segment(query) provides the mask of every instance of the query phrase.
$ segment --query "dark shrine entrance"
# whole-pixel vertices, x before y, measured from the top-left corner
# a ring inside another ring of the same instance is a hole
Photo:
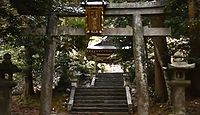
[[[110,36],[129,36],[133,38],[135,68],[137,87],[137,107],[138,115],[148,115],[149,111],[149,100],[147,86],[147,79],[145,61],[145,45],[144,41],[145,37],[158,37],[170,35],[170,28],[165,28],[159,27],[157,28],[143,27],[142,21],[142,17],[146,17],[154,15],[158,16],[164,14],[164,2],[144,2],[122,3],[110,3],[108,6],[103,0],[103,4],[99,4],[99,1],[94,2],[102,7],[93,7],[88,11],[77,11],[69,12],[68,6],[62,6],[60,11],[55,9],[50,12],[37,12],[37,15],[48,15],[48,25],[46,30],[49,41],[45,49],[47,52],[44,57],[44,62],[43,75],[43,80],[48,82],[42,82],[42,90],[41,99],[42,97],[41,105],[43,109],[41,115],[48,115],[48,112],[51,108],[51,102],[48,100],[51,100],[51,89],[48,88],[52,86],[52,81],[53,75],[48,71],[54,71],[55,52],[56,42],[56,36],[62,35],[71,36],[83,36],[87,35]],[[111,92],[122,96],[117,98],[111,102],[115,103],[117,101],[121,100],[121,103],[114,104],[121,106],[114,109],[119,110],[120,110],[120,107],[122,112],[127,112],[129,111],[123,108],[125,103],[128,108],[130,113],[132,113],[132,104],[130,96],[130,90],[128,86],[122,87],[123,79],[119,77],[114,78],[112,74],[107,74],[105,75],[99,75],[99,80],[104,82],[113,81],[121,81],[116,84],[110,83],[108,84],[118,85],[122,85],[120,87],[112,88],[108,87],[107,89],[103,90],[102,88],[76,89],[76,87],[72,87],[70,98],[68,105],[68,109],[73,111],[74,104],[77,100],[81,98],[80,102],[84,102],[83,98],[84,99],[93,98],[97,98],[95,97],[87,97],[87,93],[85,98],[84,95],[76,97],[77,91],[79,90],[89,92],[93,90],[92,92],[105,91],[99,93]],[[103,19],[101,15],[105,17],[119,16],[130,17],[132,26],[125,28],[104,28],[102,24]],[[89,16],[86,24],[86,29],[81,28],[63,27],[57,27],[57,22],[59,17],[73,17],[78,17]],[[87,49],[91,56],[94,53],[95,57],[87,57],[90,59],[96,59],[103,62],[105,61],[103,57],[111,56],[114,51],[113,49],[105,50],[104,51],[100,50],[93,52],[91,49]],[[45,30],[40,28],[40,31],[34,30],[29,30],[25,33],[35,33],[39,35],[44,34]],[[96,100],[96,103],[99,103],[100,106],[103,106],[102,101],[105,102],[104,100],[108,100],[113,97],[106,97],[109,99],[105,99],[104,97],[97,97],[101,100]],[[86,10],[89,6],[94,4],[88,4],[84,2],[83,4]],[[109,108],[109,102],[107,105],[102,107],[102,110]],[[87,108],[83,107],[81,112],[85,112],[84,109],[88,111]],[[110,80],[105,79],[106,75]],[[75,111],[81,108],[76,107]],[[82,103],[85,107],[87,104]],[[51,61],[51,65],[47,64]],[[31,13],[29,11],[29,16]],[[100,59],[96,57],[101,57]],[[96,94],[90,93],[92,95]],[[127,92],[123,94],[123,92]],[[94,106],[91,108],[95,108]],[[92,25],[88,24],[91,23]]]
[[[142,20],[142,16],[146,16],[155,14],[156,15],[165,13],[163,11],[164,4],[161,2],[133,2],[135,3],[118,4],[110,3],[105,9],[105,17],[110,16],[122,16],[131,17],[132,19],[132,27],[124,28],[103,28],[103,31],[99,34],[97,35],[104,36],[132,36],[133,40],[134,52],[135,69],[137,85],[137,102],[138,104],[137,109],[139,114],[142,115],[148,115],[149,101],[147,87],[147,80],[145,64],[145,45],[144,41],[145,37],[158,37],[170,35],[170,29],[168,28],[161,28],[163,27],[155,28],[143,27]],[[86,112],[91,111],[89,112],[94,112],[94,107],[96,110],[96,105],[92,106],[89,110],[89,107],[83,107],[77,106],[79,105],[74,106],[75,108],[73,109],[73,104],[76,104],[76,93],[72,94],[71,102],[69,102],[69,110],[75,111]],[[65,30],[65,34],[68,35],[87,35],[87,33],[85,33],[84,29],[78,28],[68,28],[66,29]],[[125,85],[124,89],[126,99],[126,103],[130,114],[131,112],[132,114],[132,105],[129,87]],[[111,51],[113,50],[107,50],[107,51],[100,49],[102,50],[96,50],[93,54],[94,57],[89,57],[92,58],[98,61],[97,57],[109,55],[109,51],[113,52]],[[106,78],[102,76],[114,76],[109,74],[105,75],[99,74],[99,78],[96,80],[100,79],[101,80]],[[120,110],[119,108],[115,108],[115,110],[119,110],[123,112],[127,112],[125,108],[121,107],[120,108],[124,110]],[[102,111],[107,109],[105,108],[109,108],[104,105],[104,104],[100,103],[101,106],[103,106]],[[90,91],[95,92],[99,92],[95,89],[89,88]],[[91,49],[87,51],[92,54],[92,50]],[[95,84],[95,78],[92,83]],[[117,79],[115,78],[114,77],[111,81],[115,81],[113,79]],[[87,90],[85,89],[81,89],[81,91]],[[103,98],[104,101],[108,99]],[[119,102],[116,104],[120,106]],[[114,111],[112,107],[112,110],[110,107],[111,111]],[[104,83],[103,86],[107,86]],[[75,88],[73,92],[76,92]],[[78,89],[78,92],[80,92],[80,89]],[[101,102],[103,100],[97,100]],[[98,99],[98,96],[95,97]],[[103,89],[99,89],[97,90],[101,90]],[[75,99],[74,101],[74,97],[75,95]],[[120,101],[124,101],[123,99]],[[95,77],[98,77],[98,73],[97,76]],[[119,78],[118,81],[120,81]],[[104,52],[105,54],[102,53]],[[105,82],[107,81],[102,81]],[[123,97],[118,97],[121,98]],[[120,100],[119,98],[118,101]]]

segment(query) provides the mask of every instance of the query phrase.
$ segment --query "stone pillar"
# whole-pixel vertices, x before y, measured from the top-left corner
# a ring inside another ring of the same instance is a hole
[[[98,63],[95,59],[95,76],[99,75],[98,74]]]
[[[75,73],[71,79],[71,86],[73,87],[77,87],[78,85],[78,79],[80,78],[81,74],[80,73],[76,73],[76,75]]]
[[[11,115],[11,99],[12,87],[16,86],[17,84],[16,82],[12,81],[5,80],[1,80],[0,83],[0,115]]]
[[[172,95],[173,101],[173,114],[170,115],[184,115],[186,114],[185,99],[185,87],[189,85],[190,83],[190,81],[185,79],[186,78],[185,75],[186,70],[191,69],[195,67],[195,64],[189,64],[185,61],[185,57],[184,57],[183,53],[179,52],[176,52],[173,57],[173,63],[168,65],[169,69],[173,72],[173,76],[171,81],[170,82],[170,83],[172,87],[172,91],[173,97]]]
[[[136,79],[137,95],[137,107],[138,115],[149,115],[149,99],[147,85],[148,87],[147,80],[146,68],[145,53],[145,44],[143,34],[142,18],[140,14],[134,14],[133,17],[133,48],[134,52],[135,70]]]

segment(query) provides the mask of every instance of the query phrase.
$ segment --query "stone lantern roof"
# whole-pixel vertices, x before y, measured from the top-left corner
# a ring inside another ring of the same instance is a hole
[[[193,64],[188,64],[185,59],[186,58],[182,52],[179,51],[175,53],[173,57],[173,60],[172,64],[170,64],[168,65],[169,69],[191,69],[195,67],[195,66],[194,62]]]

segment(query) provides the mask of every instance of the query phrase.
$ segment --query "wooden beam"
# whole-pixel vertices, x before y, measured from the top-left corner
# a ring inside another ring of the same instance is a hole
[[[102,34],[100,35],[105,36],[132,36],[132,29],[130,28],[104,28],[104,30]],[[70,35],[68,36],[75,35],[79,35],[81,36],[86,35],[84,29],[82,28],[73,28],[63,27],[59,29],[59,35]]]
[[[105,28],[103,34],[102,32],[102,36],[131,36],[133,35],[132,30],[132,28]],[[158,36],[170,36],[171,34],[171,29],[169,28],[153,28],[143,27],[144,35],[145,37]],[[82,36],[86,35],[84,29],[82,28],[77,28],[63,27],[59,27],[58,30],[58,35],[66,35],[73,36],[71,35],[76,36]],[[45,35],[46,30],[45,28],[31,29],[26,28],[25,30],[24,28],[24,35]]]
[[[171,36],[171,28],[150,28],[146,26],[144,27],[143,28],[143,32],[145,37],[154,37],[167,36]]]
[[[105,36],[131,36],[133,35],[132,30],[132,28],[105,28],[102,34],[100,35]],[[143,27],[144,35],[146,37],[151,37],[155,36],[153,37],[164,36],[170,36],[171,34],[171,29],[169,28],[153,28]],[[60,28],[59,29],[59,35],[79,35],[81,36],[86,35],[84,29],[80,28],[74,28],[62,27]]]
[[[156,2],[142,2],[126,3],[111,3],[106,7],[105,14],[107,16],[120,16],[124,15],[123,16],[135,14],[143,14],[147,15],[158,14],[163,14],[164,12],[164,6],[165,6],[164,2],[159,2],[160,1]],[[84,16],[84,12],[82,13],[72,13],[66,12],[67,10],[60,9],[62,10],[60,11],[55,12],[61,17],[80,17]],[[63,6],[63,8],[67,8],[67,6]]]
[[[144,37],[151,37],[166,36],[170,36],[171,34],[171,29],[169,28],[153,28],[143,27],[144,35]],[[132,28],[104,28],[104,30],[102,34],[100,35],[105,36],[133,36]],[[79,28],[63,27],[59,27],[58,30],[58,35],[69,36],[85,36],[86,34],[83,28]],[[46,31],[45,28],[40,28],[35,30],[33,29],[25,29],[24,31],[24,35],[44,35]]]
[[[125,16],[135,14],[149,15],[156,14],[164,14],[164,7],[146,8],[117,8],[119,9],[115,8],[108,8],[110,7],[106,8],[105,12],[105,16]],[[56,14],[60,17],[83,17],[85,16],[83,12],[82,14],[77,13],[61,12],[57,12]]]
[[[137,9],[146,8],[150,8],[161,7],[165,6],[165,3],[160,1],[155,1],[157,2],[140,2],[126,3],[128,2],[122,3],[110,3],[108,7],[106,8],[111,9],[125,9],[123,8],[128,9],[126,8],[131,9],[135,9],[139,8]]]
[[[134,8],[130,9],[125,9],[127,8],[119,9],[121,8],[117,9],[106,9],[105,14],[107,16],[123,16],[135,14],[151,15],[154,14],[163,14],[164,12],[164,8],[160,7],[162,8],[148,8],[144,9],[146,8],[142,9],[137,9],[139,8],[135,9]]]
[[[59,30],[58,33],[60,35],[67,35],[72,36],[70,35],[74,36],[78,36],[76,35],[82,36],[86,35],[85,30],[82,28],[77,28],[65,27],[61,27],[57,30]]]

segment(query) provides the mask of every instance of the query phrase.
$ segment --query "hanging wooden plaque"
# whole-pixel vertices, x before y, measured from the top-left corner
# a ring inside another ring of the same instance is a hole
[[[103,6],[86,6],[86,15],[85,17],[86,19],[85,18],[86,22],[85,26],[86,24],[85,30],[87,34],[101,34],[103,31]]]

